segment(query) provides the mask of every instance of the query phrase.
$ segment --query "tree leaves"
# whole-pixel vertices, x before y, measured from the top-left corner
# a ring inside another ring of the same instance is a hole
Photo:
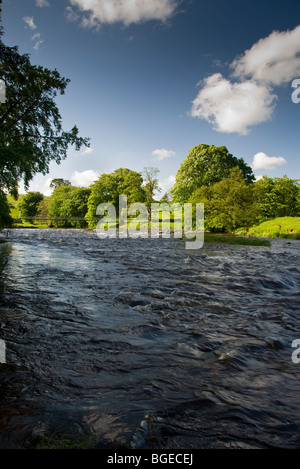
[[[0,75],[6,85],[6,101],[0,105],[0,186],[16,194],[19,181],[23,179],[26,188],[36,173],[48,174],[50,161],[54,161],[59,164],[67,155],[67,150],[70,145],[74,145],[77,152],[83,146],[89,146],[89,139],[80,137],[76,124],[69,132],[62,129],[62,117],[54,100],[58,93],[63,95],[70,80],[60,76],[57,70],[50,70],[41,66],[32,65],[28,54],[20,55],[17,47],[9,47],[3,44],[0,30]]]
[[[239,159],[230,154],[225,146],[219,147],[213,145],[201,144],[192,148],[178,170],[175,184],[171,191],[175,202],[184,203],[189,199],[195,190],[202,186],[208,186],[220,181],[229,176],[231,168],[239,167],[246,182],[250,183],[255,179],[251,169],[242,158]]]

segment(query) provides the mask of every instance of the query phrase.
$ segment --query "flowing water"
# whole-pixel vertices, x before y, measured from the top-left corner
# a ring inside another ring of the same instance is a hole
[[[52,435],[56,432],[90,435],[96,448],[300,448],[300,364],[292,362],[292,342],[300,337],[300,319],[299,315],[300,283],[299,241],[273,240],[272,247],[237,246],[206,244],[200,250],[186,250],[183,240],[165,239],[99,239],[94,231],[72,230],[28,230],[22,229],[1,233],[8,241],[0,246],[0,338],[6,343],[6,363],[0,364],[0,448],[21,448],[34,446],[42,435]]]

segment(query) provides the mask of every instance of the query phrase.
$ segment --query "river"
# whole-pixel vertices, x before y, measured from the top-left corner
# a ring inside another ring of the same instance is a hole
[[[95,448],[300,448],[300,364],[292,361],[292,342],[300,337],[299,301],[300,297],[300,241],[275,239],[270,247],[232,246],[205,243],[201,250],[186,250],[184,241],[177,239],[99,239],[94,231],[74,230],[14,229],[0,234],[7,242],[0,245],[0,338],[6,344],[6,363],[0,364],[0,448],[34,448],[42,436],[60,433],[89,435]]]

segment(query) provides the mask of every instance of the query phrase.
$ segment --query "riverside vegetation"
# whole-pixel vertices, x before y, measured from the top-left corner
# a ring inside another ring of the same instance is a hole
[[[205,241],[241,244],[257,244],[258,240],[252,241],[255,237],[266,238],[284,237],[294,239],[300,239],[300,195],[299,181],[290,179],[286,176],[271,178],[264,176],[256,182],[251,170],[242,159],[238,160],[228,153],[228,148],[202,144],[192,148],[185,160],[178,170],[174,187],[158,201],[167,203],[171,206],[173,202],[186,203],[204,203],[205,211]],[[109,174],[102,174],[90,187],[76,187],[71,185],[70,181],[63,179],[54,179],[51,184],[53,192],[49,198],[38,192],[29,192],[16,198],[8,195],[9,213],[13,227],[63,228],[95,228],[100,217],[96,213],[98,205],[105,202],[118,207],[118,197],[126,194],[129,204],[141,202],[150,208],[155,199],[155,192],[159,190],[157,168],[147,168],[141,173],[125,168],[120,168]],[[171,229],[172,227],[172,210],[171,212]],[[190,167],[194,168],[191,174]]]

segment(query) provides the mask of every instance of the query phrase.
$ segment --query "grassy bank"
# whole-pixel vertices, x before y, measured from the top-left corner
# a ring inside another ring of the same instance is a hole
[[[270,241],[268,240],[248,238],[243,236],[227,235],[215,234],[209,233],[205,233],[204,238],[204,242],[207,243],[229,244],[232,245],[241,245],[262,246],[266,246],[270,247],[271,245]]]
[[[300,217],[281,217],[261,223],[250,228],[247,231],[243,230],[238,230],[235,235],[241,235],[254,237],[267,238],[279,238],[296,239],[300,239]]]
[[[217,243],[235,245],[242,245],[265,246],[270,246],[270,242],[266,240],[256,239],[249,238],[244,236],[246,235],[254,237],[265,237],[260,234],[249,230],[248,234],[244,232],[240,233],[242,236],[205,233],[205,237],[204,239],[205,243]],[[32,223],[28,221],[23,220],[22,222],[15,222],[13,226],[15,228],[41,228],[39,229],[49,228],[49,225],[40,221],[36,221]],[[8,196],[8,201],[10,205],[10,213],[13,219],[18,220],[19,218],[19,212],[17,208],[17,202],[12,196]],[[170,224],[170,230],[174,229],[174,223],[172,220]],[[299,234],[300,232],[300,218],[298,218],[299,228]],[[274,236],[267,236],[270,237],[276,237]],[[116,220],[118,224],[119,220]],[[128,224],[130,220],[129,218]]]

